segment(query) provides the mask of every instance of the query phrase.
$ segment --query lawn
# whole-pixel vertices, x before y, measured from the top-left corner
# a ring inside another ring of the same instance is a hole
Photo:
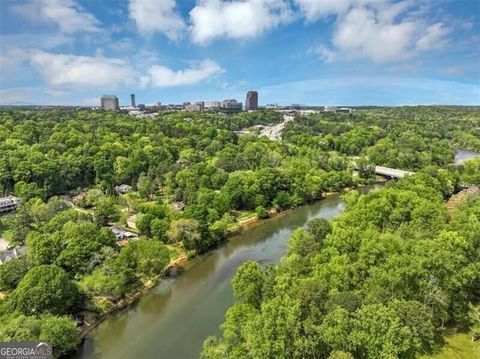
[[[480,341],[472,342],[470,334],[462,333],[457,333],[444,336],[442,340],[438,343],[439,347],[433,354],[429,355],[422,356],[421,359],[476,359],[480,358]]]

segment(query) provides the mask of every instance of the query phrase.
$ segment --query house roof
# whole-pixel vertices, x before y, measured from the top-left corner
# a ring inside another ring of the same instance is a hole
[[[9,196],[4,197],[0,197],[0,205],[9,205],[16,204],[16,205],[20,204],[20,199],[14,196],[9,195]]]
[[[2,253],[0,255],[0,265],[14,259],[18,259],[26,254],[26,247],[24,246],[16,246],[15,248],[6,250]]]
[[[120,185],[114,187],[114,188],[116,192],[121,194],[126,193],[132,190],[132,186],[126,184],[122,184]]]
[[[180,211],[184,209],[186,206],[184,202],[178,201],[180,202],[175,202],[170,205],[171,208],[175,209]]]
[[[124,229],[120,227],[116,226],[109,226],[110,230],[116,235],[117,239],[122,238],[129,238],[136,237],[136,234],[135,234]]]

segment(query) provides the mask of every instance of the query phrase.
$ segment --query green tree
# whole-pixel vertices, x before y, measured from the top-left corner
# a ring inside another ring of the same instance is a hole
[[[92,268],[92,261],[96,254],[105,246],[110,247],[114,247],[115,241],[113,233],[108,228],[99,228],[92,223],[70,223],[65,224],[61,232],[65,244],[63,249],[55,262],[57,264],[73,275],[81,275],[89,272]]]
[[[67,312],[76,304],[78,293],[76,286],[69,278],[66,272],[62,269],[54,265],[41,265],[31,269],[22,279],[15,290],[12,294],[12,303],[14,308],[27,315],[37,315],[42,313],[63,314]]]
[[[293,206],[291,196],[285,191],[281,191],[277,193],[277,194],[274,201],[274,205],[280,210],[284,210],[285,209],[290,208]]]
[[[0,290],[5,291],[15,289],[20,280],[24,277],[28,270],[28,265],[26,259],[23,258],[19,259],[14,259],[7,262],[0,266]]]
[[[33,266],[37,265],[46,264],[53,264],[61,253],[63,246],[63,241],[62,237],[60,233],[48,234],[42,234],[38,232],[32,232],[28,235],[26,243],[28,250],[28,262]]]
[[[192,250],[200,248],[201,234],[200,234],[198,221],[191,219],[179,219],[171,223],[169,231],[167,233],[170,242],[174,243],[178,242],[182,242],[184,246],[187,250]]]
[[[151,234],[154,239],[159,240],[165,242],[167,241],[167,232],[169,228],[169,224],[168,220],[155,218],[156,219],[153,219],[150,225],[151,230]]]
[[[268,218],[269,216],[268,210],[265,207],[261,206],[257,206],[255,211],[257,216],[257,218],[262,219]]]
[[[317,242],[323,242],[326,236],[332,232],[332,228],[330,223],[327,219],[323,218],[317,218],[311,220],[307,222],[307,232],[308,232],[315,238]]]
[[[168,250],[162,242],[150,240],[139,240],[129,244],[122,249],[118,258],[121,263],[122,261],[132,269],[137,275],[147,277],[147,278],[161,274],[169,261],[169,255]]]
[[[16,316],[7,316],[3,317],[0,326],[0,341],[5,342],[46,342],[52,345],[54,357],[60,357],[74,350],[80,343],[80,331],[74,321],[68,317],[64,316],[45,315],[33,316],[26,316],[21,314]]]
[[[429,313],[419,302],[394,301],[386,305],[380,304],[363,305],[356,313],[353,323],[353,328],[350,335],[350,339],[357,352],[363,357],[391,357],[414,358],[424,350],[428,350],[433,342],[433,327]]]
[[[470,330],[472,337],[472,341],[478,340],[480,337],[480,305],[475,306],[470,303],[469,304],[469,309],[468,316],[467,318],[470,325]]]
[[[41,322],[40,331],[36,340],[43,342],[47,342],[51,344],[53,348],[53,353],[56,358],[71,352],[79,346],[81,338],[80,335],[80,331],[75,322],[71,319],[67,317],[49,315],[40,317]]]
[[[156,219],[154,215],[150,214],[143,214],[137,218],[136,225],[137,228],[140,234],[149,237],[153,236],[152,235],[152,229],[151,231],[152,222]]]
[[[96,205],[94,211],[94,217],[95,223],[99,226],[103,226],[107,225],[110,221],[114,221],[118,220],[119,216],[119,211],[116,207],[113,198],[109,197],[102,197],[97,200]]]
[[[262,291],[265,279],[265,275],[262,269],[258,263],[254,261],[247,261],[240,266],[232,280],[232,285],[235,298],[237,302],[249,304],[257,308],[259,307],[262,300]]]

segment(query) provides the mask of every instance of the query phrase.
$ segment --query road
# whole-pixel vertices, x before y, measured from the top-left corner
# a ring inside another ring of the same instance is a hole
[[[278,124],[272,126],[268,126],[263,129],[260,134],[260,136],[265,136],[274,141],[280,141],[282,136],[283,131],[286,123],[287,123],[294,120],[294,116],[284,114],[283,119],[285,120],[284,121]]]

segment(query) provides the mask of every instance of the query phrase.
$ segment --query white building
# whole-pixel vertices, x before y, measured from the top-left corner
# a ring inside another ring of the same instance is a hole
[[[7,196],[5,197],[1,197],[0,200],[0,213],[5,213],[10,212],[16,210],[19,206],[21,202],[19,198],[12,196]]]
[[[219,101],[205,101],[204,104],[205,109],[209,109],[220,108],[221,106],[221,102]]]
[[[337,107],[335,106],[325,106],[324,108],[324,112],[335,112],[337,111]]]
[[[202,102],[198,102],[194,104],[189,104],[185,105],[185,110],[190,112],[195,111],[200,111],[200,112],[204,110],[204,103]]]
[[[237,112],[242,111],[243,107],[243,104],[234,99],[227,99],[222,102],[221,107],[224,111],[229,112]]]

